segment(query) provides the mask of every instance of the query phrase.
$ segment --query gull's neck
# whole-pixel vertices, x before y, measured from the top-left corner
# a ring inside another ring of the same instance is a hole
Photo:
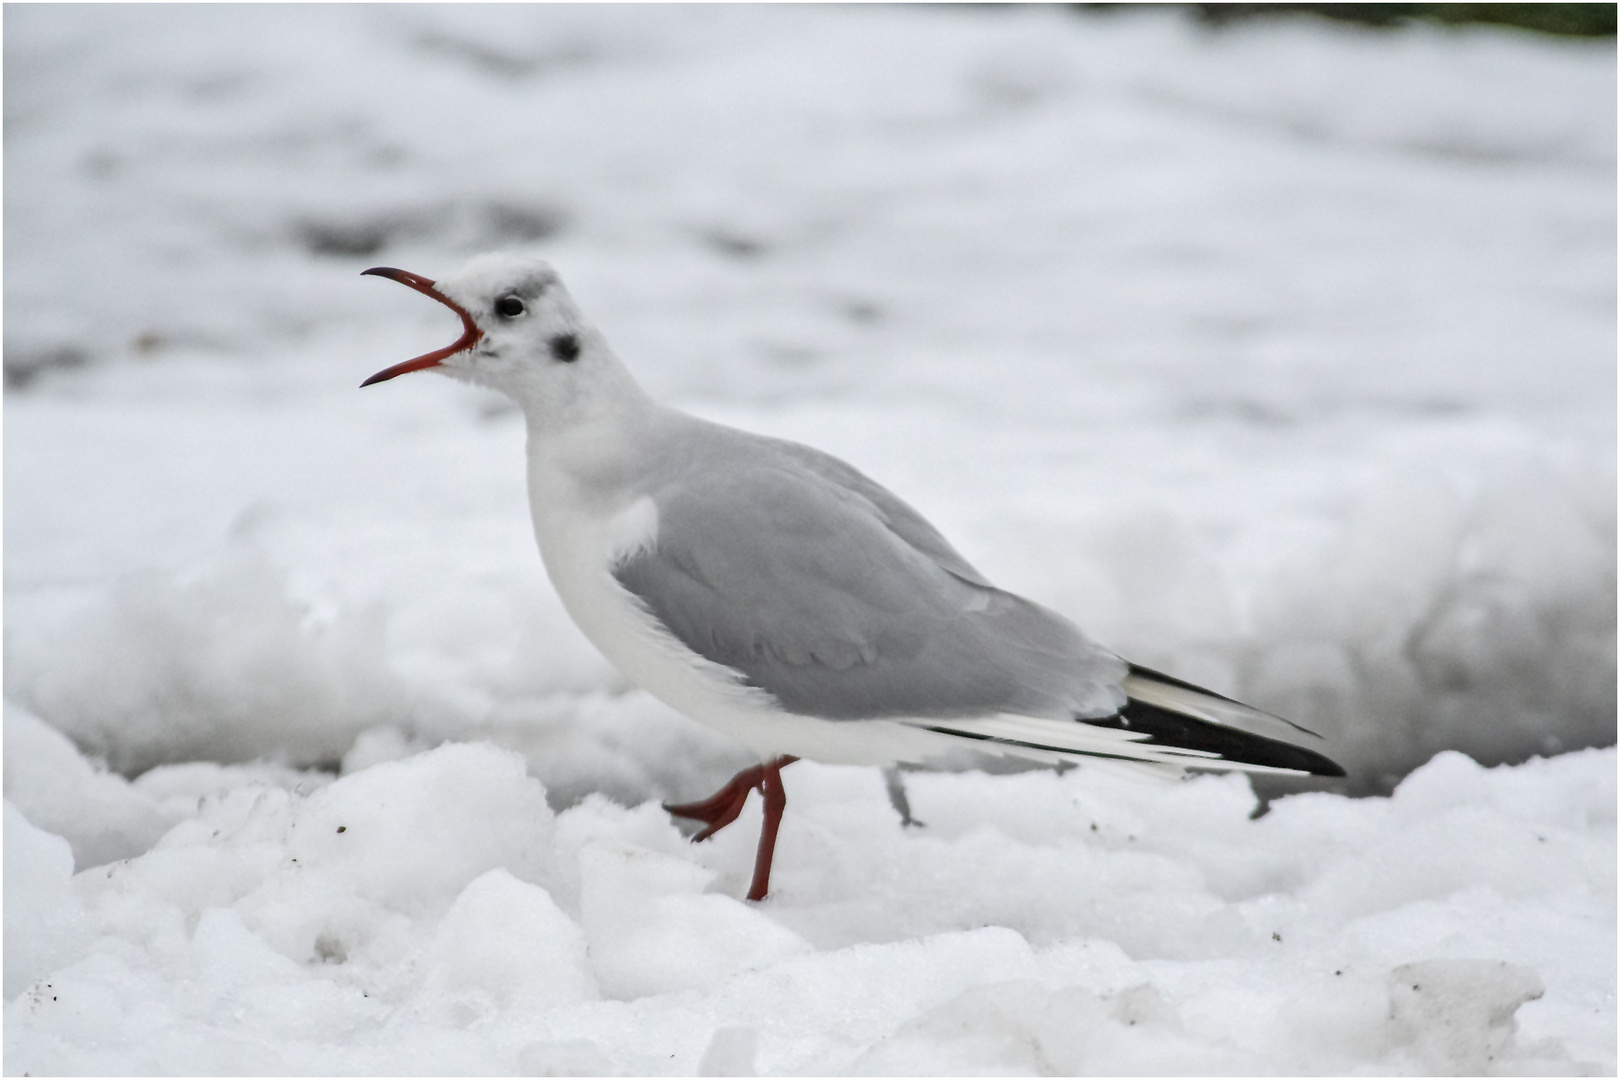
[[[656,403],[594,334],[580,358],[582,378],[562,384],[555,380],[508,389],[525,414],[528,437],[529,485],[535,518],[551,517],[551,508],[569,504],[576,510],[590,509],[607,513],[635,498],[642,486],[640,481],[657,457],[659,442],[678,414]]]
[[[547,359],[527,362],[497,380],[497,387],[509,395],[524,412],[530,431],[563,431],[574,425],[589,425],[616,417],[629,419],[656,406],[597,331],[589,329],[579,331],[580,353],[572,369],[559,370]]]

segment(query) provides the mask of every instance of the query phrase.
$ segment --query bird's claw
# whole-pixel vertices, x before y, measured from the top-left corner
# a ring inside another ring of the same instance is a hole
[[[703,821],[708,826],[692,837],[692,842],[702,842],[736,820],[746,802],[749,791],[757,789],[762,790],[766,766],[760,765],[741,771],[718,792],[704,800],[685,804],[663,804],[663,809],[674,816]]]

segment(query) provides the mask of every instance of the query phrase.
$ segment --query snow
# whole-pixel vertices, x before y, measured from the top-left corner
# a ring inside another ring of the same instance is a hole
[[[160,766],[127,787],[150,805],[183,788],[196,793],[193,813],[141,856],[72,874],[69,846],[7,806],[7,1068],[46,1072],[694,1072],[1095,1072],[1602,1071],[1613,1030],[1614,752],[1593,750],[1491,771],[1449,751],[1411,775],[1389,800],[1298,794],[1252,821],[1255,800],[1243,778],[1211,778],[1167,788],[1101,773],[915,776],[910,797],[926,829],[902,829],[873,770],[796,765],[773,898],[761,907],[742,902],[757,811],[707,845],[691,846],[653,803],[627,808],[595,795],[554,816],[521,755],[478,742],[453,744],[309,785],[169,774],[195,766]]]
[[[5,1071],[12,1073],[1615,1072],[1615,50],[1484,29],[1374,33],[1305,21],[1207,31],[1167,10],[1080,16],[1051,8],[10,6],[6,10]],[[700,414],[837,452],[920,507],[991,579],[1066,612],[1113,649],[1319,729],[1352,779],[1325,789],[1215,776],[1164,786],[1100,771],[904,775],[917,828],[902,827],[878,771],[794,764],[770,899],[744,903],[759,812],[692,846],[656,803],[705,796],[747,760],[737,748],[630,687],[574,630],[547,583],[527,528],[520,419],[491,396],[422,374],[358,392],[367,374],[451,340],[454,316],[360,270],[383,262],[435,277],[496,246],[547,257],[652,393]]]

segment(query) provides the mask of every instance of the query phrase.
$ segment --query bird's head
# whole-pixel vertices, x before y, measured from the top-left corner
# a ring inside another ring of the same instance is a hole
[[[474,258],[452,277],[436,281],[388,266],[369,269],[362,273],[391,278],[443,303],[461,317],[464,333],[452,344],[380,371],[363,382],[362,387],[408,373],[433,368],[453,376],[506,392],[526,408],[541,402],[555,403],[572,399],[604,373],[596,369],[618,367],[594,330],[585,322],[554,270],[544,261],[502,253],[490,253]]]

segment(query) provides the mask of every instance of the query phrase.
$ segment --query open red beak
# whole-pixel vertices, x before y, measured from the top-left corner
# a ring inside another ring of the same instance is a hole
[[[404,374],[440,365],[441,361],[456,353],[473,347],[483,335],[468,312],[458,304],[437,290],[433,281],[406,271],[389,267],[375,267],[365,270],[361,274],[386,277],[406,285],[446,305],[460,316],[464,329],[462,336],[453,344],[382,370],[363,381],[362,387],[391,379]]]

